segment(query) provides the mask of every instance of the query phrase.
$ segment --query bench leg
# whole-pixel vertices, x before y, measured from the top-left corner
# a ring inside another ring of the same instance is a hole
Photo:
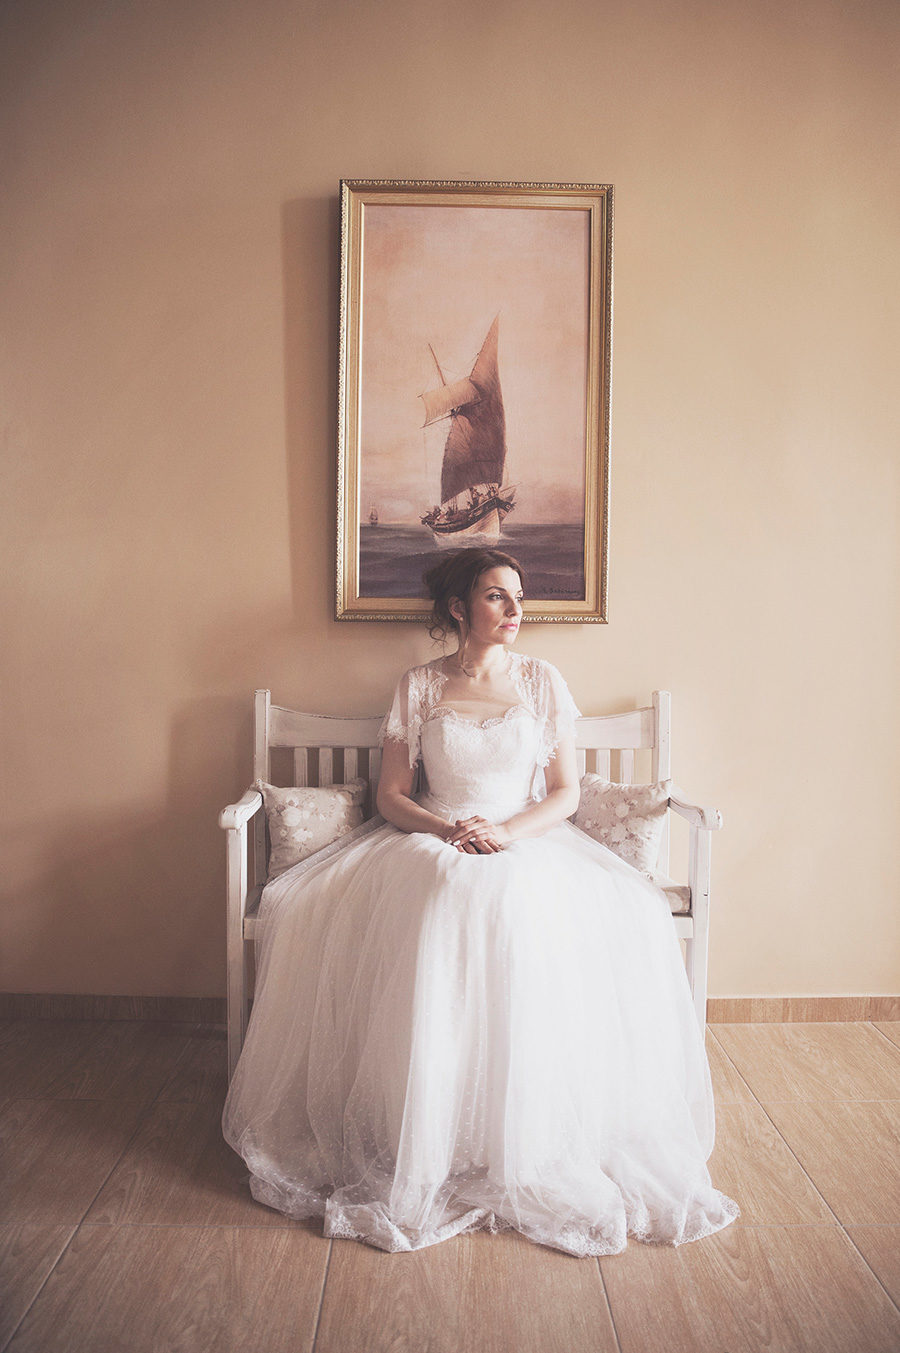
[[[691,830],[689,869],[689,881],[691,889],[691,909],[693,917],[693,936],[688,942],[689,963],[688,968],[696,1015],[701,1032],[705,1034],[707,1007],[709,918],[711,847],[711,835],[710,831],[693,826]]]
[[[227,1011],[227,1039],[228,1081],[232,1080],[243,1045],[246,1028],[246,993],[242,961],[238,960],[235,965],[234,981],[232,980],[231,963],[229,963],[229,973]]]
[[[243,920],[246,907],[248,874],[246,826],[241,829],[230,829],[227,834],[227,885],[228,895],[227,946],[227,1049],[229,1082],[233,1076],[243,1044],[247,1022],[245,943],[243,932]]]

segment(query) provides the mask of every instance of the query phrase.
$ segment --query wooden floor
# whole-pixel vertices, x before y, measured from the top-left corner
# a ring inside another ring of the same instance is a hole
[[[532,1244],[513,1234],[464,1236],[415,1254],[388,1255],[353,1242],[325,1240],[316,1225],[291,1223],[250,1199],[243,1164],[221,1141],[219,1121],[224,1092],[224,1035],[216,1029],[180,1024],[22,1019],[0,1022],[0,1134],[4,1171],[0,1233],[0,1348],[33,1353],[156,1353],[251,1350],[255,1353],[400,1353],[404,1350],[479,1353],[752,1353],[815,1349],[815,1353],[898,1353],[900,1341],[900,1023],[715,1025],[707,1039],[717,1098],[718,1143],[710,1164],[713,1180],[743,1208],[741,1220],[710,1238],[673,1249],[632,1243],[622,1255],[581,1261]]]

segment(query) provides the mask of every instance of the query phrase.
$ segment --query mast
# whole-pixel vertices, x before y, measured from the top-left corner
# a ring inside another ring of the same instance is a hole
[[[446,502],[476,485],[502,482],[506,458],[505,417],[498,371],[499,314],[491,324],[469,376],[447,384],[433,349],[429,347],[442,382],[441,386],[422,395],[426,413],[425,426],[442,419],[450,419],[450,427],[445,445],[441,481],[441,502]]]
[[[441,496],[443,501],[477,484],[502,483],[506,458],[505,415],[499,379],[498,362],[499,314],[494,320],[482,345],[469,378],[478,394],[478,399],[459,408],[452,423],[445,447],[442,473]]]
[[[428,346],[432,356],[440,380],[443,385],[447,384],[446,380],[433,347],[429,342]]]

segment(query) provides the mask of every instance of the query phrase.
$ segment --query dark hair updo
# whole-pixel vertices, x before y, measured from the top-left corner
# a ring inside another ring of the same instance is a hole
[[[473,547],[459,549],[445,555],[423,574],[423,579],[433,604],[432,612],[429,618],[429,633],[434,640],[442,640],[450,633],[460,634],[460,622],[450,613],[450,602],[454,597],[461,601],[468,620],[471,598],[478,580],[485,571],[499,567],[511,568],[524,584],[523,570],[517,560],[502,551]]]

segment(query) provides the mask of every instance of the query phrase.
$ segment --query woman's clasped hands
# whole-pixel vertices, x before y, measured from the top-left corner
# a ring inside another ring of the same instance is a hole
[[[505,825],[492,823],[477,815],[454,822],[444,839],[462,853],[475,854],[497,853],[512,841],[512,837]]]

